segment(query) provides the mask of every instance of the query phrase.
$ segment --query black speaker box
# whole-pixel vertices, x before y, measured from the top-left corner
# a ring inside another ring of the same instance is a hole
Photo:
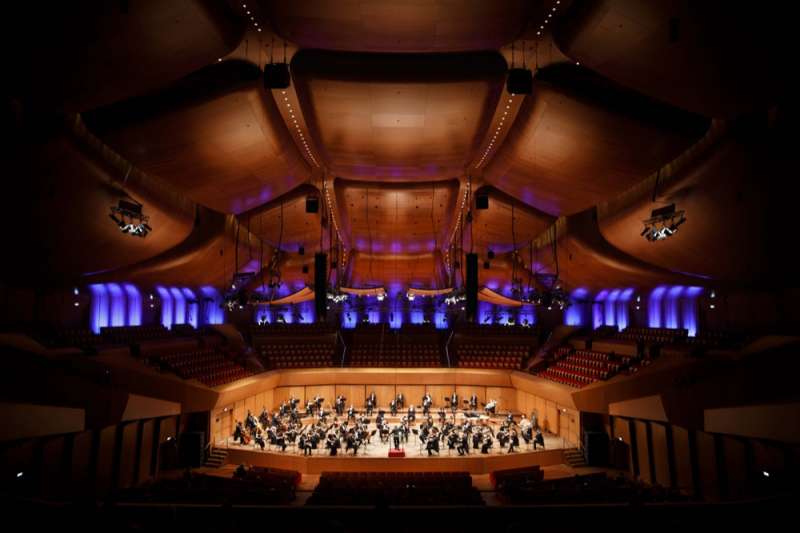
[[[507,91],[512,94],[523,94],[528,95],[532,93],[533,87],[533,78],[532,71],[528,69],[516,68],[509,69],[507,80]]]
[[[477,193],[475,196],[476,209],[481,210],[488,209],[489,205],[489,197],[487,193]]]
[[[182,467],[199,467],[203,465],[204,445],[204,438],[205,436],[203,432],[187,432],[179,434],[178,448],[179,462]]]
[[[290,85],[290,74],[288,64],[284,63],[275,63],[273,64],[266,64],[264,67],[264,86],[266,90],[277,89],[287,89]]]
[[[317,213],[319,210],[319,198],[315,196],[306,196],[306,213]]]
[[[474,321],[477,315],[478,291],[478,255],[474,253],[468,253],[466,256],[466,281],[465,285],[466,291],[466,309],[468,321]]]
[[[314,265],[315,295],[315,308],[317,321],[322,321],[326,318],[327,298],[327,254],[321,253],[316,253]]]

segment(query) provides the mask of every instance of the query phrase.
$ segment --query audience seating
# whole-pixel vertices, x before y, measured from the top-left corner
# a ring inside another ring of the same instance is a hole
[[[471,476],[465,472],[424,472],[420,473],[396,472],[323,472],[318,485],[309,499],[306,505],[484,505],[479,493],[472,485]]]
[[[510,344],[461,343],[456,346],[456,354],[459,367],[472,368],[520,369],[523,360],[530,354],[528,345]]]
[[[257,349],[263,363],[269,368],[278,369],[287,368],[332,367],[335,348],[335,343],[331,340],[327,342],[304,342],[276,341],[272,343],[258,345]]]
[[[568,346],[561,346],[552,351],[553,360],[547,367],[537,372],[539,376],[559,383],[575,387],[581,387],[599,380],[605,380],[609,379],[624,369],[628,368],[638,358],[622,355],[586,350],[575,350]]]
[[[252,374],[238,364],[228,358],[224,352],[213,349],[197,349],[189,352],[174,353],[152,357],[149,361],[157,364],[164,370],[169,370],[174,372],[183,379],[196,379],[206,385],[212,387],[239,380]]]
[[[359,367],[437,367],[441,365],[441,353],[438,345],[419,343],[395,344],[393,338],[383,345],[379,343],[361,344],[353,346],[349,352],[348,357],[349,366]]]
[[[686,339],[688,333],[686,329],[664,328],[628,327],[615,335],[616,339],[624,340],[641,341],[650,344],[671,344]]]

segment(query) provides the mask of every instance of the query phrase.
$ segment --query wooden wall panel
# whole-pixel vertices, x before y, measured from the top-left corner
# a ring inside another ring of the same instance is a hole
[[[97,455],[95,486],[96,490],[101,493],[105,493],[110,489],[112,484],[114,443],[116,436],[117,426],[109,426],[100,431],[100,442]]]
[[[672,435],[675,459],[676,477],[677,488],[687,494],[694,494],[694,488],[692,476],[690,447],[689,444],[689,433],[686,429],[672,425]]]
[[[505,387],[486,387],[486,396],[488,400],[493,398],[497,400],[497,412],[516,411],[516,392],[513,388]]]
[[[747,458],[747,453],[746,446],[743,440],[728,436],[723,436],[722,439],[724,453],[728,498],[737,499],[745,497],[750,491],[748,479]]]
[[[420,402],[426,390],[426,385],[398,384],[396,388],[397,392],[401,392],[404,394],[406,407],[413,405],[419,410],[421,409]]]
[[[560,422],[560,417],[558,408],[555,404],[548,402],[544,402],[544,418],[540,417],[539,425],[543,427],[545,431],[555,434],[559,434]]]
[[[346,405],[364,405],[366,394],[364,385],[351,385],[348,384],[344,385],[335,385],[335,395],[343,394],[346,399]]]
[[[81,494],[86,494],[92,488],[89,476],[91,469],[91,465],[94,459],[92,455],[92,449],[93,431],[85,431],[74,435],[71,464],[70,480],[73,490]]]
[[[315,395],[318,395],[324,399],[324,404],[326,408],[333,409],[335,398],[335,385],[314,385],[305,387],[305,397],[308,399],[313,399]]]
[[[118,484],[118,488],[128,488],[134,485],[135,475],[134,469],[136,465],[136,456],[138,437],[138,422],[124,424],[119,429],[122,433],[122,443],[119,460]]]
[[[233,412],[233,422],[232,429],[236,422],[243,422],[245,418],[246,413],[245,406],[245,399],[235,401]],[[288,390],[286,396],[288,398]]]
[[[665,425],[651,422],[652,446],[652,454],[656,476],[654,482],[664,487],[671,486],[669,463],[669,456],[667,442],[667,433]]]
[[[377,407],[382,408],[388,408],[390,401],[396,396],[396,389],[395,385],[370,385],[362,386],[363,392],[361,396],[359,406],[365,405],[366,397],[372,392],[376,394]],[[407,395],[406,396],[407,403],[409,399]]]
[[[432,406],[437,409],[441,406],[449,407],[449,399],[456,388],[455,385],[427,385],[426,389],[432,398]],[[414,398],[415,405],[421,405],[421,395]],[[445,401],[445,397],[448,398],[447,402]],[[459,402],[462,400],[459,396]]]
[[[637,458],[639,469],[639,476],[644,482],[651,483],[653,482],[650,469],[649,448],[647,438],[647,422],[639,420],[634,420],[634,426],[636,434],[637,450]]]
[[[719,486],[717,476],[717,455],[714,446],[714,436],[703,431],[696,431],[695,435],[697,443],[697,457],[698,469],[700,472],[700,485],[704,498],[714,500],[719,499]]]
[[[152,451],[154,424],[154,420],[147,420],[142,423],[141,438],[141,444],[139,456],[139,467],[137,475],[137,482],[140,483],[151,479],[152,459]]]
[[[486,387],[478,385],[456,385],[456,391],[461,400],[466,399],[468,400],[473,393],[477,395],[478,399],[478,409],[481,410],[482,406],[481,404],[486,402]],[[464,406],[463,401],[460,405]]]
[[[630,431],[630,427],[628,419],[617,417],[613,417],[614,437],[617,439],[621,439],[625,444],[628,450],[627,462],[630,474],[633,474],[632,441]]]

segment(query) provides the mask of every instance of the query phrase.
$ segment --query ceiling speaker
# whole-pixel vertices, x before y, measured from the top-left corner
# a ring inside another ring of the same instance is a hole
[[[528,69],[518,68],[509,69],[507,80],[507,91],[511,94],[523,94],[528,95],[532,93],[533,85],[533,80],[532,71]]]
[[[488,209],[489,205],[489,198],[488,194],[484,192],[485,193],[476,193],[475,198],[476,205],[476,209],[483,210]]]
[[[315,196],[306,196],[306,213],[317,213],[319,210],[319,198]]]
[[[273,64],[265,64],[264,69],[264,86],[266,90],[275,89],[287,89],[290,85],[290,76],[288,64],[284,63],[275,63]]]

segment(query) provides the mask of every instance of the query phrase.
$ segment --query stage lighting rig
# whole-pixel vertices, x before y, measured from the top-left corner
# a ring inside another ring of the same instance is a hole
[[[118,205],[110,207],[110,212],[109,216],[118,226],[121,232],[143,238],[153,229],[148,225],[149,217],[142,213],[142,209],[143,205],[137,202],[123,200],[119,200]]]
[[[684,210],[676,211],[676,207],[674,203],[652,211],[649,219],[643,221],[644,225],[641,235],[651,242],[663,240],[675,234],[679,228],[686,220]]]

